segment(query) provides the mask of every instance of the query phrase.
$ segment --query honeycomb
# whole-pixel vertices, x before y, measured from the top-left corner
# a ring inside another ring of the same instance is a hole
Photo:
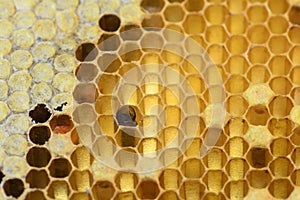
[[[172,200],[181,199],[193,200],[250,199],[300,199],[300,126],[300,38],[300,1],[296,0],[125,0],[0,0],[0,199],[14,199],[37,200],[49,199],[92,200],[123,200],[146,199]]]

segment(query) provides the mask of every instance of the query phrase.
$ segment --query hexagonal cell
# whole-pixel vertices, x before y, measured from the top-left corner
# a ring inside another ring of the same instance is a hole
[[[278,138],[273,140],[270,146],[271,152],[274,156],[286,156],[291,153],[292,149],[292,145],[288,139],[282,138]]]
[[[80,63],[78,67],[76,68],[75,75],[78,80],[82,82],[88,82],[93,80],[98,74],[98,69],[96,65],[89,63]]]
[[[272,179],[272,178],[269,173],[268,170],[252,170],[248,173],[247,178],[247,179],[250,184],[253,188],[261,189],[267,187],[270,182]]]
[[[205,110],[206,106],[205,102],[198,96],[194,95],[196,96],[190,96],[185,99],[182,105],[182,111],[187,115],[196,115],[203,112]]]
[[[137,85],[133,84],[126,84],[127,83],[120,85],[120,86],[116,95],[118,96],[121,105],[129,105],[135,107],[136,107],[142,98],[143,95],[141,90]],[[138,113],[139,109],[137,107],[136,109],[136,115],[140,114]],[[139,78],[137,75],[137,79]]]
[[[136,43],[138,42],[129,41],[125,41],[127,42],[122,42],[119,52],[119,56],[120,55],[123,62],[132,62],[140,60],[140,59],[142,55],[142,51],[141,53],[140,46]]]
[[[13,179],[9,179],[5,181],[3,185],[3,189],[7,197],[11,196],[17,198],[21,196],[24,191],[24,183],[19,179],[15,178]]]
[[[292,172],[294,169],[294,168],[291,162],[288,158],[280,157],[278,158],[277,158],[271,162],[269,168],[270,166],[271,173],[277,178],[285,177],[289,177]]]
[[[111,182],[107,181],[98,181],[93,185],[92,189],[92,193],[95,200],[110,200],[114,196],[115,190],[114,186]]]
[[[182,47],[180,45],[176,44],[166,44],[164,47],[161,55],[163,60],[169,63],[178,63],[182,61],[183,59],[184,51]]]
[[[143,97],[138,107],[139,107],[143,115],[159,115],[161,111],[162,110],[158,107],[152,105],[162,105],[160,96],[156,95],[147,95]]]
[[[288,28],[289,25],[287,20],[285,20],[287,19],[281,16],[276,16],[271,18],[270,17],[268,24],[269,27],[272,33],[279,34],[285,33]]]
[[[248,108],[248,104],[246,100],[241,96],[236,95],[234,96],[230,96],[228,100],[227,101],[227,110],[232,116],[236,117],[241,116],[245,113]]]
[[[30,188],[45,188],[47,187],[50,180],[46,171],[44,170],[37,170],[33,169],[29,171],[29,172],[26,176],[26,181],[29,185]]]
[[[187,11],[191,12],[195,11],[199,11],[202,10],[202,9],[204,5],[204,1],[202,0],[187,0],[184,5]]]
[[[26,158],[27,162],[30,166],[39,168],[47,166],[51,158],[51,156],[47,148],[39,147],[32,147],[27,153]]]
[[[298,128],[295,128],[292,132],[291,138],[290,138],[292,143],[295,145],[300,145],[300,127],[296,127]]]
[[[284,14],[287,10],[289,7],[289,5],[287,1],[283,0],[275,1],[277,0],[270,0],[268,4],[268,5],[270,9],[273,14]]]
[[[186,72],[188,74],[199,74],[199,67],[200,67],[203,66],[205,61],[204,60],[202,56],[196,55],[188,55],[183,61],[182,67],[185,73]],[[200,63],[200,66],[199,65]]]
[[[205,36],[206,40],[211,43],[221,43],[225,42],[225,41],[227,38],[228,37],[224,28],[222,27],[224,26],[216,25],[212,25],[214,26],[209,26],[206,31]]]
[[[225,149],[229,156],[234,157],[243,157],[246,153],[249,147],[248,143],[243,139],[245,138],[239,137],[233,137],[228,140],[226,144]]]
[[[293,183],[297,186],[299,186],[300,184],[299,180],[300,182],[300,170],[298,169],[296,170],[295,170],[291,176],[291,179]]]
[[[38,104],[33,110],[29,111],[29,115],[34,122],[37,123],[43,123],[47,121],[51,116],[52,115],[51,111],[47,108],[45,104]]]
[[[291,110],[293,106],[293,104],[291,100],[287,97],[281,96],[276,96],[271,102],[269,105],[269,108],[271,113],[274,117],[278,117],[281,118],[289,115]]]
[[[51,135],[51,132],[48,126],[35,126],[31,128],[29,132],[29,137],[31,141],[35,144],[42,145],[46,143],[49,139]]]
[[[247,35],[248,37],[251,42],[251,43],[258,44],[265,44],[269,38],[269,34],[270,35],[268,30],[265,26],[261,25],[255,25],[249,28]]]
[[[247,3],[247,1],[245,0],[230,0],[228,1],[227,2],[228,8],[231,13],[234,14],[238,14],[242,12],[246,9]]]
[[[264,6],[256,5],[257,6],[252,6],[248,9],[247,13],[249,20],[253,23],[261,23],[265,22],[268,16],[268,13],[265,7]]]
[[[248,194],[249,188],[248,183],[244,180],[238,180],[236,181],[231,181],[226,184],[225,189],[225,193],[228,198],[233,199],[244,199],[244,197]]]
[[[108,156],[109,157],[113,156],[116,150],[116,145],[114,139],[108,136],[101,136],[103,137],[98,137],[96,141],[94,143],[91,152],[92,150],[93,154],[96,158],[99,157],[104,157]]]
[[[182,100],[184,99],[183,94],[184,94],[181,88],[176,85],[171,85],[164,87],[164,88],[161,94],[162,100],[163,101],[162,103],[166,105],[177,106],[179,106]],[[170,76],[170,79],[175,78],[174,76]],[[170,73],[167,74],[170,75]]]
[[[161,93],[162,88],[162,84],[163,84],[160,78],[160,75],[158,74],[146,74],[142,82],[143,85],[140,87],[143,93],[147,95],[159,95],[157,94]]]
[[[95,108],[97,113],[100,114],[107,115],[111,115],[115,114],[116,108],[118,108],[120,103],[119,103],[118,99],[114,96],[100,96],[102,97],[98,98],[95,104]]]
[[[181,125],[181,129],[184,134],[189,137],[193,137],[202,135],[203,132],[206,127],[205,123],[203,119],[204,118],[202,118],[198,116],[190,116],[182,120]]]
[[[157,12],[161,11],[164,6],[165,3],[164,0],[155,0],[157,1],[149,0],[142,0],[141,4],[140,4],[142,8],[151,13],[153,12]]]
[[[153,32],[148,32],[150,33],[145,33],[142,38],[140,43],[141,47],[144,51],[148,51],[152,52],[155,51],[159,51],[163,48],[164,44],[164,40],[162,36],[160,34]],[[153,54],[144,55],[142,62],[144,65],[147,64],[161,64],[159,54],[155,54],[151,53]]]
[[[204,50],[202,49],[207,47],[207,43],[203,36],[201,35],[185,35],[187,36],[185,40],[184,46],[185,46],[186,51],[192,54],[194,54],[196,55],[189,55],[192,56],[197,56],[202,57],[198,55],[197,54],[198,52]]]
[[[291,91],[292,85],[289,80],[284,77],[276,77],[278,78],[274,78],[269,82],[270,86],[272,89],[276,94],[285,95],[289,93]]]
[[[75,52],[75,56],[78,61],[83,62],[85,61],[86,62],[95,60],[98,55],[98,50],[95,45],[96,44],[90,43],[81,43],[77,48]]]
[[[184,137],[182,132],[179,128],[175,127],[166,127],[168,128],[164,128],[159,134],[159,139],[162,144],[162,148],[167,148],[178,147],[183,139],[183,137]]]
[[[267,62],[270,56],[270,55],[267,48],[263,46],[256,46],[252,48],[251,48],[248,53],[249,58],[250,62],[254,64],[257,63],[263,64]]]
[[[136,166],[138,162],[138,154],[135,149],[131,148],[123,148],[117,152],[114,158],[116,162],[120,167],[125,168],[128,170],[136,167]]]
[[[166,148],[168,149],[164,149],[159,158],[160,162],[165,166],[168,167],[172,167],[177,168],[181,165],[183,158],[183,153],[177,148]]]
[[[115,51],[120,47],[121,43],[120,36],[116,34],[109,34],[103,33],[100,37],[97,43],[98,44],[98,48],[102,51]]]
[[[269,72],[265,66],[260,65],[256,65],[256,66],[251,67],[247,75],[248,79],[253,83],[264,83],[268,81],[270,77],[270,76]]]
[[[235,56],[230,56],[230,57],[225,67],[225,68],[228,73],[235,74],[245,74],[246,70],[248,69],[249,65],[246,59],[242,56],[237,55]]]
[[[96,99],[98,96],[98,92],[96,86],[92,83],[81,83],[77,85],[76,84],[75,90],[74,88],[73,95],[74,99],[78,104],[85,103],[94,103]]]
[[[171,22],[178,22],[182,21],[182,20],[184,16],[184,11],[183,11],[181,6],[179,5],[169,5],[165,8],[164,12],[164,16],[166,20],[166,21]]]
[[[296,105],[300,105],[300,87],[297,87],[293,89],[291,93],[291,97]]]
[[[290,48],[291,45],[290,44],[285,36],[275,36],[271,37],[271,38],[269,42],[269,45],[271,52],[275,54],[279,54],[287,52]]]
[[[113,32],[118,30],[121,24],[121,21],[118,15],[112,14],[105,14],[101,16],[98,23],[100,28],[105,31],[109,32]]]
[[[202,165],[201,160],[194,158],[193,158],[186,160],[182,165],[181,167],[181,171],[186,178],[201,178],[205,171],[203,164]]]
[[[69,182],[71,186],[72,189],[76,191],[83,192],[89,190],[92,184],[93,180],[92,174],[87,170],[82,171],[76,170],[72,172],[69,178]]]
[[[124,192],[131,191],[135,189],[137,185],[138,181],[138,176],[136,174],[127,172],[120,172],[116,175],[115,179],[115,183],[118,188],[119,189]]]
[[[167,190],[171,190],[171,189],[175,190],[178,189],[181,183],[182,179],[181,175],[178,170],[174,169],[166,169],[160,174],[159,178],[159,182],[162,188]]]
[[[145,29],[153,28],[157,28],[159,29],[164,27],[164,21],[162,17],[160,16],[162,15],[156,14],[148,14],[150,15],[146,15],[143,20],[141,26]]]
[[[186,33],[189,34],[199,34],[203,32],[206,26],[206,25],[205,21],[201,15],[195,14],[188,14],[185,19],[183,23],[183,27]]]
[[[124,129],[119,129],[115,137],[115,139],[117,143],[120,147],[136,147],[138,143],[140,140],[140,136],[137,130],[133,128],[128,128]]]
[[[116,72],[121,66],[122,64],[118,56],[118,55],[110,53],[104,53],[98,58],[97,62],[98,66],[103,72],[112,73]]]
[[[99,126],[101,130],[101,134],[111,136],[115,135],[114,134],[117,130],[118,129],[117,124],[115,120],[113,115],[103,115],[99,116],[98,120]]]
[[[299,167],[300,165],[300,148],[298,147],[296,147],[293,151],[291,157],[292,160],[295,165],[295,167]]]
[[[243,76],[237,75],[232,75],[228,80],[225,87],[226,87],[226,88],[228,92],[236,94],[237,93],[241,93],[245,91],[248,87],[249,85],[247,81]]]
[[[269,121],[268,128],[272,134],[273,136],[278,137],[287,137],[291,134],[292,130],[292,125],[293,127],[292,121],[288,119],[276,119],[274,118]]]
[[[183,34],[184,32],[182,28],[182,27],[172,23],[173,24],[168,24],[163,32],[164,38],[169,42],[177,42],[177,43],[182,41],[184,38]]]
[[[216,194],[222,191],[222,187],[223,188],[225,183],[226,183],[228,178],[227,177],[225,173],[221,170],[208,170],[203,179],[204,182],[207,187],[208,191],[216,193]]]
[[[118,123],[119,126],[132,127],[138,126],[137,125],[137,121],[138,123],[141,119],[141,117],[139,111],[140,110],[136,107],[131,105],[122,105],[117,111],[116,115],[116,119]],[[100,125],[104,125],[104,126],[106,125],[102,124]]]
[[[288,32],[289,38],[291,42],[296,44],[300,44],[300,38],[298,37],[297,37],[300,33],[300,27],[291,27]]]
[[[216,147],[223,147],[227,140],[227,136],[225,135],[223,130],[221,128],[217,128],[209,127],[205,132],[202,137],[204,138],[203,143],[206,147],[211,147],[215,146]],[[218,138],[214,138],[215,133],[217,136],[218,134]]]
[[[92,200],[91,196],[89,196],[91,195],[84,192],[79,192],[77,193],[73,193],[71,197],[70,196],[70,200]]]
[[[270,69],[273,75],[287,75],[289,72],[291,68],[291,64],[289,60],[288,60],[286,56],[275,56],[270,60],[269,65]]]
[[[226,170],[228,174],[229,177],[233,180],[237,180],[244,179],[245,176],[249,168],[247,161],[243,159],[239,158],[233,158],[228,162],[226,166]]]
[[[293,67],[291,72],[290,74],[290,78],[292,82],[298,86],[300,85],[300,67]]]
[[[80,170],[84,170],[89,168],[91,165],[93,161],[93,157],[91,155],[89,151],[86,147],[82,146],[77,148],[73,152],[70,157],[73,165]]]
[[[241,118],[231,118],[227,123],[225,127],[225,134],[232,137],[237,136],[242,136],[247,132],[248,128],[248,124],[246,120]]]
[[[53,159],[49,167],[50,175],[50,176],[58,178],[63,178],[68,176],[72,168],[72,167],[67,159],[63,158]]]
[[[227,60],[228,56],[227,50],[226,50],[224,46],[218,45],[211,45],[208,49],[208,53],[212,60],[215,64],[222,64]]]
[[[161,148],[161,144],[159,140],[158,139],[153,137],[154,138],[145,138],[141,140],[138,146],[138,150],[140,154],[143,154],[143,156],[148,157],[155,157],[157,153]]]
[[[258,146],[254,147],[252,147],[249,151],[247,155],[247,159],[251,166],[255,168],[263,168],[268,166],[268,164],[272,158],[272,157],[269,152],[267,148]]]
[[[136,200],[135,194],[132,192],[121,192],[119,193],[118,193],[114,199],[117,200]]]
[[[47,196],[54,199],[61,198],[68,199],[69,193],[70,195],[70,190],[69,186],[67,182],[63,180],[56,180],[51,182],[49,188],[48,186]]]
[[[179,126],[181,122],[182,116],[183,115],[180,108],[176,106],[166,106],[164,110],[161,117],[164,119],[164,125],[167,126]]]
[[[222,24],[224,21],[228,13],[227,9],[224,6],[216,4],[217,5],[212,5],[206,8],[205,12],[205,16],[209,23],[210,22],[212,24]]]
[[[288,179],[276,179],[272,181],[268,188],[269,191],[272,196],[278,199],[287,199],[290,195],[294,189],[294,187],[293,187]]]
[[[292,61],[292,63],[296,65],[300,65],[300,60],[298,56],[296,55],[299,55],[300,51],[300,46],[295,46],[290,52],[289,56],[291,61]]]
[[[139,184],[136,192],[139,198],[144,199],[154,199],[158,196],[159,192],[159,188],[156,181],[149,179],[145,179]]]
[[[248,48],[249,45],[247,40],[246,40],[244,36],[232,36],[232,38],[231,36],[227,42],[227,47],[230,53],[231,52],[233,54],[241,54],[245,52]]]
[[[46,197],[45,197],[43,192],[38,190],[33,190],[35,191],[28,192],[26,196],[25,200],[46,200]]]
[[[226,21],[226,26],[229,33],[234,34],[241,34],[245,33],[246,30],[248,26],[248,22],[246,18],[245,18],[243,14],[239,15],[234,15],[228,16],[227,20]]]
[[[70,131],[74,126],[74,125],[70,116],[68,115],[62,114],[64,115],[57,115],[53,117],[50,121],[50,126],[52,131],[57,134],[64,134]]]
[[[212,148],[208,153],[203,159],[203,162],[205,166],[211,170],[222,169],[225,165],[227,162],[227,158],[225,153],[222,149],[216,148]]]
[[[167,191],[163,193],[162,193],[159,198],[159,200],[179,200],[179,198],[176,192],[174,191]]]
[[[91,123],[95,121],[97,117],[95,112],[93,106],[89,104],[81,104],[75,108],[72,115],[73,115],[74,122],[75,122],[79,124]]]
[[[185,180],[187,181],[183,182],[180,188],[179,192],[182,199],[199,199],[199,197],[202,197],[205,191],[205,186],[198,181],[196,180]]]
[[[143,33],[142,32],[140,29],[140,26],[139,26],[135,24],[126,24],[122,26],[120,30],[120,34],[121,38],[125,41],[130,40],[135,41],[140,39]]]
[[[115,75],[105,74],[103,74],[98,81],[98,86],[100,93],[105,94],[112,94],[114,92],[115,88],[116,87],[119,80],[119,77]]]
[[[256,105],[251,107],[250,107],[247,113],[247,118],[249,123],[253,125],[266,125],[268,120],[270,116],[267,107],[263,105]]]

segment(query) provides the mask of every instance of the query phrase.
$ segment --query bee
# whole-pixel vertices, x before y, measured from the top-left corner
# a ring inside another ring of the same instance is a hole
[[[120,107],[117,112],[116,114],[116,118],[119,125],[128,126],[135,126],[137,125],[136,118],[136,112],[134,107],[130,105],[125,105],[121,107]]]

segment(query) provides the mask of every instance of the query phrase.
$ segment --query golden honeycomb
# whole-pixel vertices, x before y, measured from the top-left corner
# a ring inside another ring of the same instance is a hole
[[[0,0],[0,199],[41,200],[45,199],[72,200],[123,200],[146,199],[172,200],[181,199],[193,200],[250,199],[300,199],[300,126],[300,0],[64,0]]]

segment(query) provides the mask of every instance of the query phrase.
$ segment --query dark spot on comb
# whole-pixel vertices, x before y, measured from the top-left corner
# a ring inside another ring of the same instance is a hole
[[[125,105],[125,106],[120,107],[116,114],[116,118],[119,125],[128,126],[136,126],[137,124],[135,120],[136,120],[136,113],[134,107],[129,105]]]
[[[35,123],[43,123],[47,121],[51,116],[51,112],[50,111],[46,106],[45,104],[38,104],[34,109],[29,112],[29,115]]]

